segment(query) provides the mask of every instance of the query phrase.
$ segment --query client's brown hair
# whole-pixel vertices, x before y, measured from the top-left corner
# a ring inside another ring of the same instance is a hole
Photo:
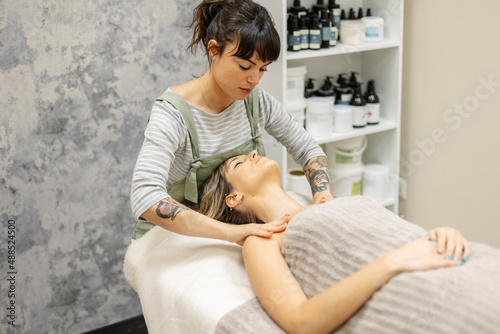
[[[227,164],[224,162],[217,168],[209,179],[204,185],[202,199],[201,197],[199,212],[211,218],[230,224],[236,224],[261,223],[254,215],[248,212],[242,212],[238,210],[229,208],[226,203],[226,198],[233,190],[233,188],[226,178]]]

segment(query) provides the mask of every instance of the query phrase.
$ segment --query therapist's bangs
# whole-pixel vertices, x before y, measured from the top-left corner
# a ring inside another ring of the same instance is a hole
[[[279,58],[281,45],[279,36],[274,28],[275,27],[269,27],[269,25],[266,21],[261,25],[248,25],[240,29],[239,40],[237,46],[237,50],[234,56],[247,60],[249,60],[253,57],[255,52],[256,52],[260,60],[265,63],[273,62]]]

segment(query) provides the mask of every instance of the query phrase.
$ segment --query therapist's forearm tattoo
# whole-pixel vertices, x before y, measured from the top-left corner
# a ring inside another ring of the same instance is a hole
[[[321,192],[328,190],[329,184],[328,165],[326,157],[316,157],[311,159],[310,159],[304,168],[304,170],[309,181],[311,187],[313,198],[316,193]]]
[[[158,216],[162,218],[167,219],[175,220],[175,219],[179,213],[189,210],[187,207],[181,204],[170,198],[168,198],[160,201],[156,209],[156,212]]]

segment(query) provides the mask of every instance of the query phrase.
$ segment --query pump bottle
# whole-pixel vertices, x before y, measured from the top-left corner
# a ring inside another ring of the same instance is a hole
[[[309,43],[310,35],[309,28],[308,19],[306,16],[302,16],[301,18],[300,16],[300,22],[301,42],[301,50],[304,50],[309,49]]]
[[[356,74],[360,74],[357,72],[351,71],[351,75],[349,81],[349,86],[354,90],[356,87],[357,83],[357,79]]]
[[[379,123],[380,115],[380,101],[378,96],[375,91],[375,85],[374,80],[370,80],[367,86],[367,90],[365,96],[366,101],[366,105],[368,116],[367,124],[371,125],[375,125]]]
[[[335,88],[336,94],[336,98],[335,102],[336,104],[340,104],[349,105],[350,102],[352,98],[352,90],[347,83],[346,79],[343,77],[344,73],[338,75],[337,83],[337,87]]]
[[[311,24],[309,32],[309,48],[312,50],[319,50],[321,47],[321,32],[318,18],[314,13],[311,18]]]
[[[337,31],[337,41],[339,38],[341,26],[341,12],[340,5],[336,4],[336,0],[329,0],[329,4],[328,7],[333,16],[333,21],[335,24]]]
[[[331,29],[330,42],[330,47],[332,47],[336,46],[337,41],[338,37],[338,32],[336,24],[334,20],[332,12],[329,12],[328,15],[330,22],[331,20],[331,24],[330,29]]]
[[[366,101],[363,96],[361,92],[361,83],[358,82],[355,89],[351,100],[349,104],[350,104],[352,108],[353,122],[353,128],[361,128],[367,126],[367,120]]]
[[[292,14],[289,18],[288,23],[288,51],[300,51],[301,49],[301,31],[299,28],[298,19],[296,15]]]
[[[317,96],[326,97],[332,100],[332,105],[334,104],[335,100],[335,91],[334,86],[330,79],[334,78],[330,76],[326,76],[326,77],[323,84],[319,90],[316,93]]]
[[[308,78],[308,80],[306,84],[305,85],[305,98],[308,98],[314,96],[316,92],[314,84],[315,79],[311,78]]]
[[[321,48],[329,48],[330,46],[331,34],[331,22],[328,17],[328,14],[325,8],[321,11],[321,24],[322,28],[321,33],[322,31],[322,39]]]
[[[293,5],[294,6],[290,7],[290,12],[298,16],[299,18],[303,16],[307,15],[307,11],[305,7],[301,6],[300,0],[294,0]]]

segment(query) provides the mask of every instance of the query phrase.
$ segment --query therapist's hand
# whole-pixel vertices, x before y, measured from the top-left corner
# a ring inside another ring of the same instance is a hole
[[[290,219],[290,215],[285,215],[279,219],[265,224],[253,224],[231,225],[231,229],[229,231],[226,238],[227,241],[236,243],[242,246],[244,242],[247,237],[252,235],[266,238],[270,238],[275,232],[283,232],[286,228]]]
[[[451,259],[455,261],[462,261],[462,264],[466,262],[470,256],[470,247],[468,243],[459,231],[451,227],[440,227],[429,231],[428,239],[436,243],[438,252],[442,254],[448,259]]]

